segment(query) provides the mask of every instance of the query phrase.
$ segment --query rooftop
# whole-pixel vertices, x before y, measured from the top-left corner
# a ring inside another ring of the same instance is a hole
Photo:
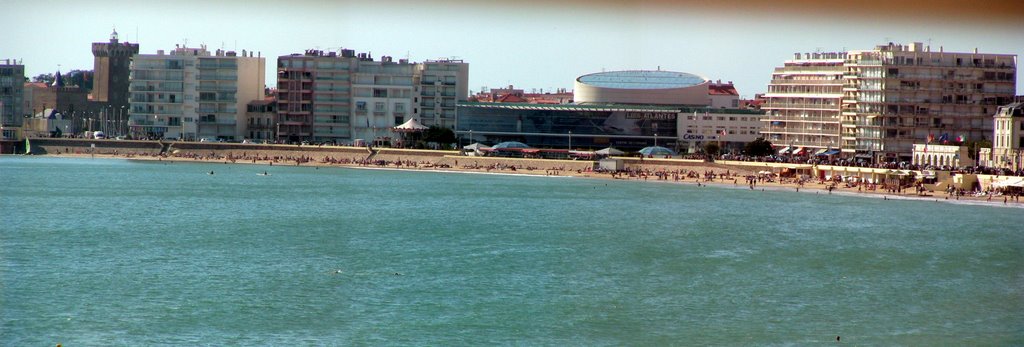
[[[654,71],[648,70],[629,70],[627,71],[616,71],[596,73],[581,76],[577,80],[578,82],[599,87],[619,89],[662,89],[681,88],[695,86],[707,82],[704,78],[696,75],[682,72],[664,71],[658,70]]]
[[[695,112],[704,112],[726,114],[764,114],[760,111],[741,109],[721,109],[699,106],[676,106],[654,105],[620,104],[546,104],[512,103],[470,102],[459,102],[458,107],[494,108],[520,110],[576,111],[613,111],[636,112],[648,112],[657,111],[690,113]]]

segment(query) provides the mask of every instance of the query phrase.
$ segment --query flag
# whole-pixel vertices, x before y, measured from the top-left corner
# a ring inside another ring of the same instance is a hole
[[[724,130],[724,129],[719,133],[723,136],[727,135],[727,130]]]
[[[927,137],[926,144],[929,143],[933,142],[935,138],[934,135],[935,134],[929,134]]]
[[[962,134],[957,137],[957,142],[965,142],[966,138],[965,135]]]
[[[948,143],[949,138],[949,134],[947,133],[942,133],[944,134],[940,135],[939,140],[940,141],[944,144]]]

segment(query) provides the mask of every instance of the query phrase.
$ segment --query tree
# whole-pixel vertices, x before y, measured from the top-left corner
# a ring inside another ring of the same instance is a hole
[[[427,142],[434,142],[446,146],[452,143],[456,142],[456,137],[454,133],[451,129],[435,126],[430,126],[423,134],[422,141]]]
[[[72,70],[65,75],[66,81],[69,85],[74,85],[79,87],[86,92],[90,92],[93,88],[93,70]]]
[[[705,152],[708,156],[709,157],[713,157],[718,156],[719,151],[721,151],[722,147],[718,145],[718,142],[707,142],[709,143],[705,143]]]
[[[40,82],[44,83],[48,85],[53,83],[55,77],[53,73],[47,73],[45,74],[41,74],[34,77],[32,79],[33,82]]]
[[[758,138],[753,141],[748,143],[744,146],[743,153],[749,156],[766,156],[774,153],[774,149],[772,147],[772,143],[768,141],[763,138]]]
[[[968,148],[968,157],[973,160],[978,161],[979,152],[981,148],[991,148],[992,144],[990,140],[982,139],[983,140],[971,141],[966,141],[965,144]]]

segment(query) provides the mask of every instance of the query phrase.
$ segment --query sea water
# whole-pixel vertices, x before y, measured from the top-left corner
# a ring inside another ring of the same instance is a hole
[[[0,164],[0,346],[213,345],[815,345],[840,342],[861,345],[1024,345],[1024,217],[1020,209],[801,193],[580,178],[533,177],[301,167],[4,156]]]

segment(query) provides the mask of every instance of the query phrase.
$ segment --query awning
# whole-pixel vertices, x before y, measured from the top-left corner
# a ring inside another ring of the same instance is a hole
[[[814,155],[821,155],[825,152],[829,150],[824,148],[823,148],[816,151],[815,151]]]
[[[783,148],[778,151],[778,154],[786,154],[790,151],[791,147],[788,146]]]
[[[828,150],[823,151],[825,152],[818,154],[820,155],[829,156],[839,154],[841,151],[838,149],[830,149]]]
[[[792,154],[797,155],[804,155],[806,152],[806,148],[804,147],[800,147],[799,150],[797,150]]]

